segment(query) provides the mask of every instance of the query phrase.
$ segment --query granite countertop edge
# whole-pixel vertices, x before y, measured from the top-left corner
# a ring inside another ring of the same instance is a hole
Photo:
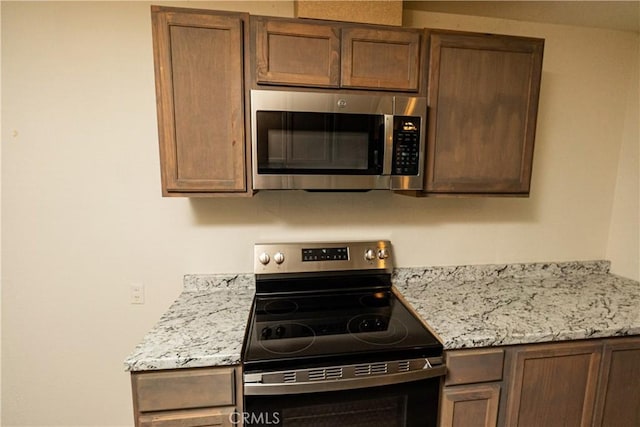
[[[444,344],[445,350],[636,335],[640,335],[640,313],[635,313],[640,305],[640,283],[609,273],[609,261],[577,261],[573,262],[399,268],[394,271],[392,279],[395,288]],[[254,275],[248,274],[193,274],[184,276],[184,290],[177,299],[124,362],[125,371],[139,371],[237,365],[241,363],[241,349],[254,291]]]

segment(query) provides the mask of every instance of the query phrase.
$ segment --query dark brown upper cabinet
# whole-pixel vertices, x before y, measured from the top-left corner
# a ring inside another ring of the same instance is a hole
[[[248,14],[169,8],[152,6],[153,39],[162,184],[163,196],[191,196],[219,194],[249,195],[251,190],[247,172],[248,154],[245,149],[244,74],[244,51],[245,27],[248,20]]]
[[[405,28],[313,20],[255,17],[240,13],[152,6],[153,39],[162,189],[163,196],[247,196],[252,194],[249,131],[247,108],[250,88],[268,85],[340,90],[394,91],[427,96],[429,106],[424,190],[417,195],[457,195],[471,194],[524,196],[529,195],[544,40],[531,38]]]
[[[420,65],[420,43],[422,30],[347,24],[330,22],[292,20],[262,17],[252,17],[255,36],[255,79],[257,84],[268,84],[311,87],[344,88],[414,92],[419,91]]]
[[[340,65],[339,50],[339,31],[332,25],[314,24],[277,20],[260,17],[252,18],[255,22],[256,30],[256,79],[258,83],[294,85],[306,86],[339,87],[339,69]]]
[[[342,30],[342,74],[341,83],[342,87],[406,91],[417,91],[419,87],[420,33],[412,31],[404,31],[394,30],[350,27]]]
[[[430,38],[430,53],[428,85],[429,118],[425,191],[434,194],[471,194],[528,195],[530,187],[534,142],[541,75],[544,40],[540,39],[482,34],[432,32]]]

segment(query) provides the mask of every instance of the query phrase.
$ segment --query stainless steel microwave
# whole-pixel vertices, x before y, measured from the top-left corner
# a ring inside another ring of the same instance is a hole
[[[254,189],[353,190],[389,189],[394,190],[419,190],[423,188],[426,114],[426,98],[388,95],[373,95],[251,90],[252,173]]]

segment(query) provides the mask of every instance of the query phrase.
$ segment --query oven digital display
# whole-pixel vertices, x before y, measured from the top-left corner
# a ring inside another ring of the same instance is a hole
[[[315,248],[311,249],[303,248],[302,251],[302,262],[317,261],[329,261],[348,260],[348,247],[340,247],[338,248]]]

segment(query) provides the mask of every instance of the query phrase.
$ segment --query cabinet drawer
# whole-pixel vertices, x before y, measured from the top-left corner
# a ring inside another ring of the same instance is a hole
[[[233,425],[235,421],[239,419],[240,416],[232,415],[233,409],[228,408],[222,409],[211,409],[206,409],[176,411],[167,413],[153,414],[147,414],[139,416],[139,427],[178,427],[229,426]]]
[[[231,406],[235,404],[234,393],[234,368],[217,368],[215,369],[201,369],[153,372],[148,372],[136,374],[132,377],[135,396],[137,396],[138,408],[139,412],[145,412],[223,406]]]
[[[446,352],[446,362],[448,373],[445,380],[445,385],[452,385],[496,381],[501,381],[503,373],[503,367],[504,353],[502,349],[485,349],[481,350],[465,350]]]

